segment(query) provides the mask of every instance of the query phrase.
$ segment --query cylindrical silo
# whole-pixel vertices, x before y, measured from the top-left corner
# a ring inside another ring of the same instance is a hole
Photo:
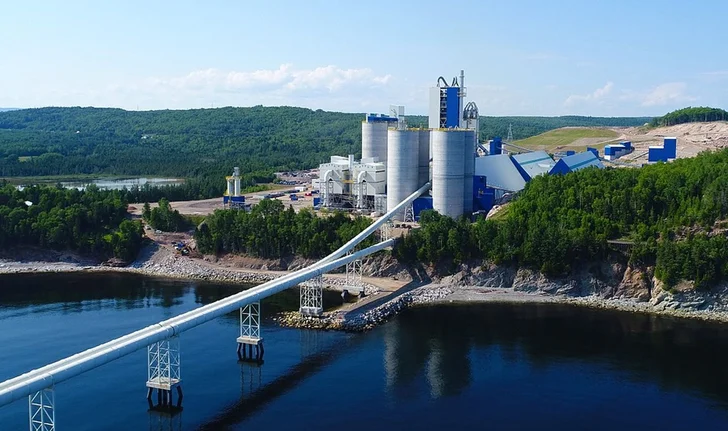
[[[407,197],[418,189],[418,170],[419,134],[419,130],[393,130],[388,130],[387,142],[388,146],[387,157],[387,211],[392,209]],[[402,220],[403,213],[396,218]]]
[[[465,131],[459,130],[448,131],[444,130],[432,130],[431,134],[433,167],[432,184],[433,209],[444,215],[455,218],[461,216],[464,211],[463,201],[464,191],[464,147]]]
[[[377,157],[379,162],[387,162],[387,137],[388,127],[387,122],[381,121],[368,122],[362,122],[362,158],[366,158]]]
[[[418,175],[418,186],[421,186],[428,182],[430,178],[429,164],[430,154],[430,130],[420,130],[419,132]]]
[[[474,182],[473,184],[476,144],[476,132],[473,130],[468,130],[464,132],[464,194],[463,199],[464,213],[468,215],[473,212],[473,194]]]

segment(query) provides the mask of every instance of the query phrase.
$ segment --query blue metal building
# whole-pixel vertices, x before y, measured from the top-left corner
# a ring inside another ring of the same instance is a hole
[[[513,159],[517,164],[527,175],[527,181],[539,175],[548,174],[555,165],[555,161],[544,151],[533,151],[533,152],[518,154],[513,156]]]
[[[605,168],[604,167],[600,160],[591,152],[587,151],[587,152],[576,154],[562,158],[557,162],[550,172],[551,175],[558,174],[566,174],[570,172],[574,172],[589,167]]]

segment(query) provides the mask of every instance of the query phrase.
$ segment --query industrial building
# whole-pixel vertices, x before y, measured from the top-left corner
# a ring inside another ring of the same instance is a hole
[[[524,170],[527,176],[526,180],[528,181],[539,175],[546,175],[552,170],[555,165],[555,161],[544,151],[541,150],[513,155],[514,160],[521,169]]]
[[[630,141],[623,141],[618,144],[605,145],[604,150],[604,159],[609,161],[614,160],[624,155],[631,153],[634,150]]]
[[[565,174],[590,167],[605,168],[598,157],[594,155],[594,153],[590,151],[585,152],[571,155],[560,159],[554,166],[550,172],[550,175],[561,174]]]
[[[366,114],[362,123],[362,158],[356,161],[354,156],[332,156],[329,162],[319,165],[319,179],[313,180],[312,185],[321,192],[320,204],[324,207],[383,214],[397,205],[427,182],[431,182],[430,195],[421,196],[399,216],[399,220],[416,220],[422,210],[433,209],[443,215],[455,218],[489,211],[493,206],[523,189],[527,182],[540,175],[572,172],[590,166],[602,167],[595,149],[579,154],[569,151],[558,163],[544,151],[532,151],[514,145],[497,137],[490,141],[487,148],[478,141],[478,107],[473,101],[466,103],[465,73],[461,71],[460,76],[448,81],[441,76],[430,90],[428,129],[408,128],[404,106],[391,106],[388,114]],[[513,155],[503,154],[505,145],[523,153]]]
[[[677,158],[676,157],[677,138],[673,137],[665,137],[663,142],[663,146],[650,146],[648,149],[648,162],[657,162],[661,161],[666,162],[669,160]]]
[[[226,179],[227,186],[226,191],[223,196],[223,208],[242,209],[246,209],[245,198],[242,194],[241,185],[241,180],[239,167],[234,167],[234,171],[232,176],[227,176]]]
[[[330,162],[319,166],[320,178],[311,184],[320,189],[323,207],[383,213],[392,208],[427,182],[432,181],[431,199],[425,198],[418,202],[418,206],[430,207],[447,216],[456,217],[474,212],[474,177],[478,124],[478,111],[476,103],[465,103],[466,91],[464,84],[464,71],[449,83],[441,76],[437,81],[436,87],[430,88],[429,129],[408,128],[403,106],[392,106],[388,114],[367,114],[362,124],[362,159],[357,161],[352,154],[347,157],[332,156]],[[401,214],[400,219],[413,217],[411,208],[409,213]]]

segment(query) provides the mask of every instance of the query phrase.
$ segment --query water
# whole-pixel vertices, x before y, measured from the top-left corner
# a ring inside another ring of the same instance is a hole
[[[156,186],[179,185],[184,183],[184,179],[166,178],[151,178],[142,177],[138,178],[112,179],[77,180],[73,181],[61,181],[60,184],[65,188],[75,188],[79,190],[83,190],[90,185],[93,184],[101,189],[112,190],[121,190],[124,188],[130,189],[134,186],[142,187],[143,185],[148,184],[151,186]],[[18,185],[17,188],[22,191],[28,185]],[[49,184],[55,184],[55,182],[45,182]]]
[[[100,179],[88,181],[75,181],[61,182],[62,186],[66,188],[75,188],[79,190],[83,190],[91,184],[94,184],[101,189],[114,190],[120,190],[124,188],[130,189],[134,186],[141,187],[146,184],[153,186],[180,185],[185,181],[181,179],[167,178],[128,178],[126,179]]]
[[[141,351],[60,384],[56,388],[58,430],[182,430],[321,429],[344,428],[351,430],[394,429],[567,429],[579,430],[650,429],[728,429],[728,370],[728,335],[721,325],[553,305],[491,305],[443,306],[410,310],[366,335],[281,329],[267,319],[263,327],[267,359],[260,367],[238,363],[234,348],[239,324],[235,313],[186,332],[182,337],[183,412],[173,417],[149,411],[145,397],[146,351]],[[64,275],[1,276],[0,282],[0,381],[105,341],[239,291],[241,287],[165,280],[126,275]],[[0,430],[27,430],[27,401],[20,401],[0,409]],[[262,305],[269,312],[297,307],[296,292],[285,292]]]

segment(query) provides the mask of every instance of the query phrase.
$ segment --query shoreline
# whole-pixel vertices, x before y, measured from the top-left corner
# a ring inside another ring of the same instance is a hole
[[[407,289],[403,286],[389,291],[377,285],[377,280],[391,285],[391,279],[367,277],[366,289],[367,295],[375,297],[371,304],[362,306],[354,305],[351,310],[335,310],[325,312],[323,316],[316,318],[300,316],[297,312],[284,312],[274,318],[281,326],[307,329],[361,332],[370,330],[386,322],[407,308],[452,304],[457,305],[492,303],[520,304],[526,303],[570,305],[603,310],[649,314],[657,316],[697,320],[715,323],[728,323],[728,311],[716,310],[699,310],[676,307],[657,307],[649,302],[632,299],[604,298],[595,295],[587,296],[572,296],[539,292],[527,292],[508,287],[454,286],[430,282]],[[192,280],[239,284],[259,284],[272,280],[290,272],[221,267],[207,262],[187,259],[168,253],[160,258],[160,249],[155,252],[155,258],[122,267],[95,265],[73,262],[23,261],[0,259],[0,276],[7,274],[94,273],[127,273],[181,280]],[[343,274],[326,274],[327,289],[338,290],[343,286]]]

